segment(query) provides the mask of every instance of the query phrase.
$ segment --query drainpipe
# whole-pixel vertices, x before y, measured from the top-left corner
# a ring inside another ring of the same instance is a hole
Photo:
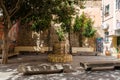
[[[116,25],[116,0],[112,3],[114,4],[113,7],[114,7],[113,14],[113,23],[114,31],[115,33]]]
[[[116,35],[115,36],[116,23],[116,0],[113,0],[113,16],[112,14],[113,18],[113,23],[112,28],[108,28],[111,30],[109,30],[111,34],[112,32],[111,36],[112,35],[109,39],[110,43],[109,44],[109,48],[111,52],[112,48],[116,47],[115,44],[116,46],[115,42],[111,42],[113,41],[115,40],[113,40]],[[114,56],[114,52],[112,51],[113,53],[110,54],[113,56]]]
[[[116,16],[116,0],[114,0],[114,7],[113,20],[113,24],[115,37],[118,37],[116,35],[116,31],[115,31],[117,26],[116,25],[117,21]],[[117,41],[113,46],[113,47],[117,47]]]
[[[102,0],[102,25],[104,22],[104,0]]]
[[[104,0],[102,0],[102,25],[104,22]],[[105,44],[103,39],[103,55],[105,55]],[[105,36],[105,35],[104,34],[104,36]],[[103,38],[104,40],[104,37]]]

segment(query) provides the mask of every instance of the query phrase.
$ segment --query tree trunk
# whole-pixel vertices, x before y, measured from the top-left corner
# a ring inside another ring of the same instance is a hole
[[[72,50],[71,39],[71,29],[68,33],[69,45],[69,53],[72,54]]]
[[[79,42],[79,47],[82,47],[82,33],[80,32],[81,33],[77,33],[79,37],[78,36],[79,40],[78,38]]]
[[[6,8],[4,4],[4,0],[0,0],[0,3],[1,7],[3,10],[5,22],[6,27],[5,25],[4,30],[4,34],[3,41],[2,54],[2,59],[1,63],[4,64],[6,64],[8,61],[8,27],[10,29],[12,26],[11,19],[10,21],[10,16],[7,9]]]
[[[51,42],[51,35],[50,37],[51,31],[50,33],[51,28],[48,29],[48,34],[47,39],[48,37],[47,42],[47,44],[49,48],[48,47],[49,51],[51,50],[50,46],[51,48],[50,40]]]
[[[88,43],[89,38],[86,37],[85,40],[85,47],[89,47],[89,41]]]
[[[2,53],[2,59],[1,63],[3,64],[7,64],[8,62],[8,28],[5,27],[4,30],[3,42]]]

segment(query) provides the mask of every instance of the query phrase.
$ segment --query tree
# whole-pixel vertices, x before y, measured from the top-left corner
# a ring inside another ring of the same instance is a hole
[[[82,42],[83,36],[87,38],[90,38],[94,36],[96,31],[96,30],[93,29],[93,23],[94,23],[91,18],[87,17],[87,14],[86,16],[83,12],[80,17],[78,16],[76,16],[75,22],[73,28],[75,33],[79,34],[79,46],[83,47],[82,46],[83,40]],[[86,39],[87,40],[86,42],[86,44],[88,40]]]
[[[89,38],[93,37],[95,34],[96,30],[94,29],[93,28],[93,23],[94,23],[91,18],[87,18],[84,24],[84,29],[83,33],[82,33],[85,38],[86,36],[86,40],[85,43],[86,41],[85,45],[88,47],[89,46],[88,39]]]
[[[32,27],[31,25],[32,30],[34,30],[38,32],[40,30],[42,30],[49,29],[49,28],[51,25],[51,21],[54,21],[52,17],[54,16],[52,15],[57,15],[59,18],[56,20],[55,21],[59,23],[62,23],[62,25],[65,31],[69,31],[70,30],[71,16],[73,14],[74,10],[72,5],[73,5],[75,1],[77,1],[78,0],[73,1],[75,0],[0,0],[0,6],[3,10],[4,16],[4,21],[5,25],[4,32],[4,41],[3,45],[4,45],[3,49],[3,53],[1,54],[3,54],[2,61],[3,64],[7,63],[8,59],[8,32],[12,26],[13,25],[12,22],[17,19],[20,19],[23,23],[27,23],[32,22]]]
[[[84,5],[86,4],[86,0],[77,0],[75,1],[77,5],[79,5],[81,9],[84,9],[86,7]]]
[[[3,64],[7,63],[8,59],[8,31],[12,26],[12,19],[11,21],[12,18],[19,9],[21,4],[22,0],[10,0],[12,1],[6,0],[0,0],[0,7],[2,8],[4,15],[4,26],[5,24],[4,31],[4,37],[3,44],[2,57],[2,62]],[[11,3],[15,3],[16,4],[11,4]]]
[[[85,23],[87,17],[86,16],[83,12],[80,17],[78,16],[76,16],[75,21],[73,28],[74,32],[79,35],[79,46],[82,47],[82,35],[84,27],[84,23]]]

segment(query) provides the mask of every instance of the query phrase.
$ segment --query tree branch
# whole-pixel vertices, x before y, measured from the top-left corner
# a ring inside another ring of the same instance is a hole
[[[18,11],[20,7],[18,7],[14,12],[10,14],[10,18],[11,17]]]
[[[32,9],[29,13],[28,11],[28,15],[27,13],[26,16],[25,16],[21,19],[24,19],[31,15],[32,13]]]
[[[8,24],[11,28],[12,24],[10,18],[10,17],[6,8],[4,4],[3,0],[0,0],[1,8],[2,8],[5,15],[7,19]]]
[[[22,1],[23,0],[18,0],[16,4],[15,9],[14,7],[12,11],[10,11],[10,17],[12,17],[20,8],[20,4]]]

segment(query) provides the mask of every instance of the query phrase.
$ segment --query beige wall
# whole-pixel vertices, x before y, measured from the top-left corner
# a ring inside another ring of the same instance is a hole
[[[91,7],[97,7],[101,8],[102,4],[102,0],[86,0],[85,7],[88,7],[86,8]]]

